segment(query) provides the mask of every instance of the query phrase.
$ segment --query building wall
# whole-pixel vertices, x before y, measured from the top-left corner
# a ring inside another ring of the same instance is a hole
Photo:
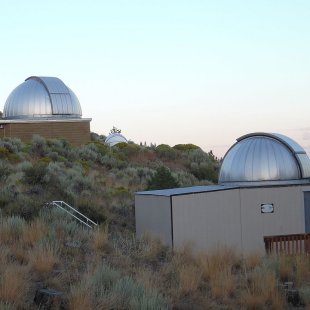
[[[155,237],[158,237],[164,244],[172,247],[171,215],[171,210],[170,197],[161,196],[141,195],[135,195],[135,207],[136,229],[136,233],[137,237],[141,237],[143,234],[148,233]]]
[[[172,207],[172,228],[171,226],[170,197],[142,195],[136,195],[136,219],[137,235],[141,236],[144,232],[148,232],[160,238],[166,244],[180,247],[190,243],[194,249],[207,251],[219,246],[229,246],[245,254],[252,253],[265,254],[264,236],[305,233],[304,191],[310,191],[310,186],[300,186],[246,188],[180,195],[171,197]],[[270,204],[274,204],[274,213],[261,213],[261,204]]]
[[[172,197],[173,219],[173,226],[174,246],[179,247],[190,243],[195,248],[199,250],[211,250],[219,246],[232,246],[241,251],[241,228],[240,217],[239,194],[239,189],[229,190],[211,192],[199,193]]]
[[[2,128],[0,128],[0,138],[9,137],[15,137],[20,139],[25,142],[30,142],[34,134],[37,134],[46,138],[62,138],[75,145],[79,145],[84,144],[90,141],[90,121],[59,122],[53,121],[44,121],[40,122],[21,122],[2,124]]]
[[[264,252],[264,244],[263,240],[264,236],[303,233],[305,232],[304,201],[303,190],[309,190],[309,186],[290,186],[288,187],[251,188],[240,189],[240,199],[242,231],[242,246],[245,252]],[[266,203],[274,203],[274,213],[261,213],[261,204]]]

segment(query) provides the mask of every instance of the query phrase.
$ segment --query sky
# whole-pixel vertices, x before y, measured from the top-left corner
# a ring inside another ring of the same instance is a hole
[[[0,0],[0,68],[1,72],[0,95],[0,111],[12,90],[30,76],[56,76],[74,91],[80,101],[84,117],[91,118],[91,131],[107,135],[113,126],[118,127],[127,138],[137,143],[169,144],[194,143],[207,152],[211,150],[220,158],[240,136],[253,132],[272,132],[281,133],[295,139],[310,155],[310,0],[304,0],[186,0],[93,0],[89,1],[53,0]]]

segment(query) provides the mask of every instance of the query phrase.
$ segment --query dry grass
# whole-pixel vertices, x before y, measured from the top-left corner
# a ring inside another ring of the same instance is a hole
[[[223,247],[216,249],[209,254],[201,254],[198,256],[198,260],[201,267],[204,279],[209,280],[216,277],[218,273],[224,270],[228,271],[228,269],[232,271],[234,267],[240,265],[240,259],[237,254],[233,249]]]
[[[213,297],[217,299],[224,300],[232,296],[236,290],[236,281],[230,269],[225,269],[223,270],[217,272],[219,273],[214,273],[210,279],[209,283],[210,285],[211,292]]]
[[[13,261],[18,262],[22,265],[23,265],[27,264],[29,260],[28,257],[27,252],[23,246],[19,242],[17,243],[18,242],[14,243],[10,246],[10,256],[9,254],[10,261],[15,262]]]
[[[93,309],[92,298],[88,287],[86,286],[80,286],[76,288],[72,288],[70,293],[69,300],[69,309],[74,310],[78,310]]]
[[[196,266],[192,265],[183,265],[179,270],[179,288],[180,294],[185,295],[196,292],[198,289],[201,282],[202,277],[202,273],[200,269]]]
[[[310,260],[308,256],[296,256],[295,259],[295,270],[296,268],[295,275],[295,279],[296,283],[298,286],[301,285],[306,282],[306,283],[310,283]]]
[[[1,245],[0,248],[0,266],[6,266],[6,263],[7,265],[9,259],[8,259],[10,252],[10,248],[6,245]]]
[[[93,234],[94,246],[95,250],[102,250],[100,251],[107,249],[109,244],[108,235],[108,227],[106,226],[103,228],[99,227],[99,229],[95,230]]]
[[[256,267],[262,264],[262,259],[261,255],[255,254],[248,254],[244,259],[244,265],[247,270],[252,270]]]
[[[35,221],[30,223],[29,223],[25,229],[22,238],[23,243],[27,245],[31,245],[32,246],[46,234],[48,230],[48,228],[42,221],[38,220]]]
[[[294,261],[294,257],[283,255],[281,255],[275,258],[279,261],[279,276],[280,280],[284,282],[287,281],[291,281],[294,279],[295,275],[294,265],[293,263]]]
[[[28,270],[26,267],[17,265],[7,265],[4,271],[0,274],[1,278],[0,285],[0,301],[12,303],[17,306],[21,306],[25,300],[27,292],[29,286],[28,281],[29,281],[28,276]]]
[[[30,251],[28,252],[29,262],[32,268],[37,271],[41,273],[51,272],[56,264],[59,262],[59,258],[57,249],[56,248],[49,245],[41,246],[41,245],[34,248]]]
[[[275,273],[262,266],[259,266],[252,271],[248,276],[245,289],[241,293],[240,304],[247,309],[260,309],[267,305],[270,309],[274,309],[278,310],[283,309],[284,302],[283,298],[280,294],[278,288],[278,282],[276,278]]]
[[[136,281],[142,284],[143,290],[160,292],[172,304],[189,309],[189,305],[204,309],[286,309],[286,301],[279,291],[279,281],[293,281],[297,288],[303,289],[305,304],[309,304],[310,262],[309,258],[304,256],[290,257],[281,256],[265,258],[255,254],[249,255],[242,259],[234,250],[227,248],[220,248],[204,254],[195,254],[188,245],[179,250],[170,251],[157,240],[147,236],[140,240],[134,240],[129,251],[118,255],[108,239],[107,226],[91,232],[79,232],[78,236],[81,246],[77,248],[62,246],[69,239],[67,234],[54,234],[56,230],[38,219],[30,223],[22,224],[23,234],[17,238],[10,235],[9,225],[0,226],[1,240],[6,240],[0,246],[0,302],[11,304],[14,309],[32,309],[33,297],[30,293],[29,288],[33,289],[35,281],[40,281],[46,286],[64,292],[68,298],[68,308],[77,310],[84,309],[96,309],[117,308],[120,304],[118,299],[122,290],[113,295],[112,285],[108,290],[102,289],[101,284],[106,283],[109,272],[105,268],[96,278],[99,282],[95,285],[94,279],[98,265],[104,258],[113,270],[125,277],[129,276],[132,281],[122,282],[129,292],[133,291],[139,296]],[[59,231],[65,232],[65,226],[60,222]],[[30,270],[36,273],[30,278]],[[149,296],[148,303],[153,300]],[[94,294],[94,288],[99,288]]]

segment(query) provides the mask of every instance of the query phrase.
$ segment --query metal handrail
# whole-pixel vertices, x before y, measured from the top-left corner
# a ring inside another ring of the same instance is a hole
[[[93,221],[77,210],[65,202],[63,201],[53,201],[48,204],[50,204],[54,205],[63,210],[83,224],[92,229],[94,227],[99,225]],[[83,219],[82,219],[75,215],[76,214],[80,215]],[[70,211],[65,208],[66,207],[70,209]],[[91,223],[92,225],[88,224]],[[64,205],[65,207],[62,206]]]

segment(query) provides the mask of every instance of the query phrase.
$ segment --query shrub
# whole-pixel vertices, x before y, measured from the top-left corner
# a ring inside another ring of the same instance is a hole
[[[147,292],[141,283],[136,283],[132,278],[128,277],[124,277],[117,281],[112,288],[110,295],[112,295],[116,303],[116,308],[126,308],[131,310],[142,309],[158,310],[165,309],[169,309],[164,299],[155,291]]]
[[[157,146],[155,151],[159,156],[161,158],[165,159],[172,160],[176,159],[177,155],[177,153],[175,149],[170,147],[170,146],[165,144],[161,144]]]
[[[127,156],[132,156],[138,153],[140,149],[139,145],[137,145],[133,143],[119,143],[118,145],[117,143],[117,148],[118,148]]]
[[[47,152],[47,146],[46,139],[38,135],[33,135],[32,141],[32,145],[31,150],[33,154],[38,156],[41,157],[45,156]]]
[[[199,183],[198,179],[192,174],[188,172],[181,170],[176,172],[175,171],[174,175],[176,179],[180,186],[181,187],[185,187],[198,185]]]
[[[34,165],[24,169],[24,182],[31,185],[44,184],[45,182],[45,180],[44,179],[47,171],[46,168],[47,167],[46,163],[42,162],[36,162]]]
[[[0,190],[0,207],[6,207],[10,201],[14,200],[16,197],[16,195],[15,186],[7,185],[9,186],[2,187]]]
[[[172,147],[175,149],[181,151],[189,151],[199,149],[201,148],[193,144],[178,144]]]
[[[110,290],[114,284],[120,277],[120,273],[109,266],[105,264],[100,264],[96,269],[92,277],[91,282],[94,292],[96,296],[100,295],[100,292],[106,290]]]
[[[19,138],[5,138],[1,140],[0,141],[0,147],[3,148],[7,149],[9,152],[10,153],[14,153],[16,154],[21,151],[24,147],[24,145]]]
[[[151,178],[148,183],[148,187],[147,188],[148,190],[161,189],[175,188],[179,186],[179,184],[177,181],[173,176],[168,168],[164,166],[160,166],[162,167],[157,168],[155,173]]]
[[[0,147],[0,158],[8,158],[8,157],[10,153],[8,149],[4,147]]]
[[[12,171],[12,170],[8,162],[6,161],[0,160],[0,181],[5,181]],[[1,148],[0,151],[1,153]]]
[[[99,157],[99,154],[97,146],[93,143],[89,143],[91,144],[84,145],[79,148],[78,149],[78,155],[81,160],[87,160],[95,162],[98,161]]]

